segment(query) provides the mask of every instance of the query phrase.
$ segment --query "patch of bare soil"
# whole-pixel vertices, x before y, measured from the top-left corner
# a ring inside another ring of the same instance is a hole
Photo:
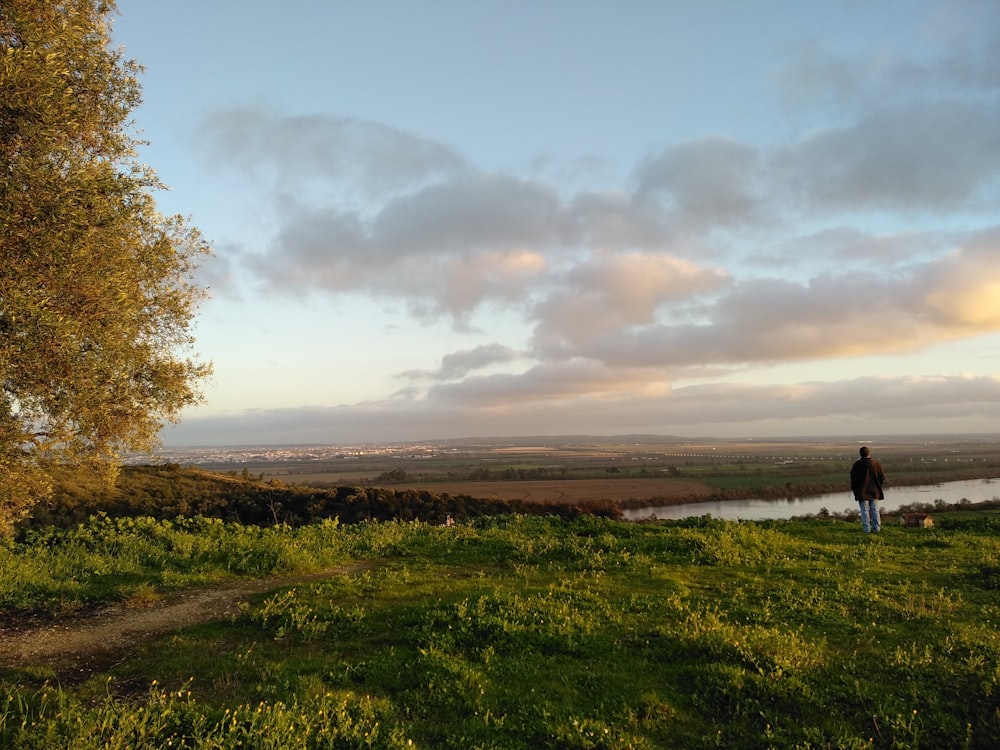
[[[353,573],[366,567],[362,562],[303,576],[271,577],[187,591],[142,606],[115,604],[93,612],[74,616],[48,623],[0,628],[0,669],[47,667],[69,679],[84,679],[98,669],[118,663],[146,639],[176,631],[188,626],[224,619],[238,612],[240,603],[254,595],[287,586]]]

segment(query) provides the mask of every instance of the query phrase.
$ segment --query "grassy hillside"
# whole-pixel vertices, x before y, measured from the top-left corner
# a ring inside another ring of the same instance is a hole
[[[0,549],[0,608],[11,622],[25,613],[61,615],[105,599],[151,600],[165,590],[228,577],[314,570],[353,559],[368,561],[367,572],[283,588],[257,598],[236,617],[149,640],[96,674],[73,677],[52,666],[7,665],[0,673],[7,702],[0,710],[0,747],[255,748],[792,748],[994,748],[1000,746],[1000,522],[992,510],[938,515],[932,530],[887,525],[880,535],[864,536],[856,524],[833,520],[732,523],[708,519],[637,525],[587,515],[574,519],[506,515],[447,526],[408,522],[252,527],[215,520],[92,519],[72,530],[36,530]]]

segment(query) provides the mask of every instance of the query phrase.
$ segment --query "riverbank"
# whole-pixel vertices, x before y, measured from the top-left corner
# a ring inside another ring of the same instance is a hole
[[[708,491],[648,498],[630,498],[617,503],[623,510],[655,506],[664,507],[706,502],[719,503],[744,500],[794,500],[835,494],[839,492],[850,492],[849,479],[842,482],[788,482],[783,486],[743,487],[717,489]],[[950,482],[980,480],[993,480],[1000,475],[995,466],[981,469],[965,469],[961,470],[919,473],[906,473],[896,477],[890,477],[886,484],[886,492],[896,488],[935,486]]]

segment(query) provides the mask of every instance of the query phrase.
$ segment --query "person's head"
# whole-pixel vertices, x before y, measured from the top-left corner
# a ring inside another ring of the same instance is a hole
[[[862,446],[859,451],[861,458],[865,458],[869,457],[870,452],[868,447],[866,446]]]

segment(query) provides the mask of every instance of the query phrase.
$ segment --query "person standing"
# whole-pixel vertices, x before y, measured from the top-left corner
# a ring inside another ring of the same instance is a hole
[[[870,457],[870,452],[868,446],[862,446],[860,450],[860,458],[853,464],[850,474],[852,491],[859,504],[862,527],[865,533],[880,531],[881,526],[878,501],[884,499],[883,485],[885,478],[882,467],[878,461]]]

